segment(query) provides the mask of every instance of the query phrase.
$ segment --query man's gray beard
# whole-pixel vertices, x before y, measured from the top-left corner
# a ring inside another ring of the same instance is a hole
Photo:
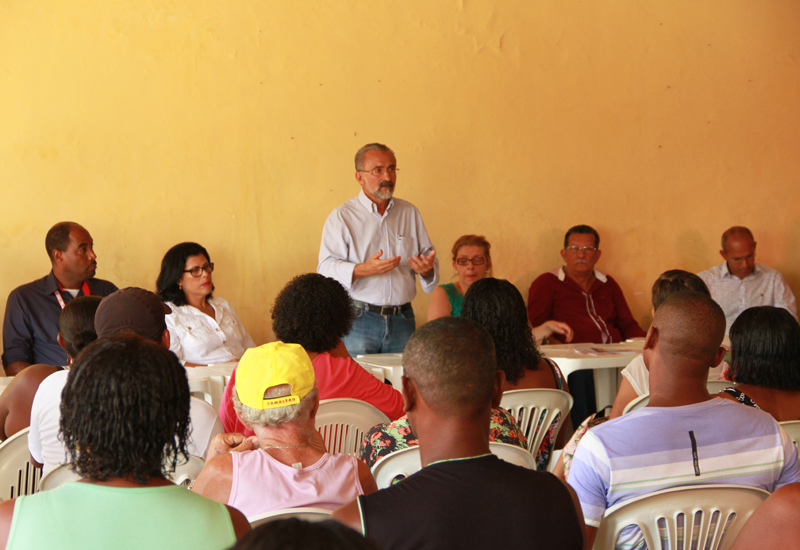
[[[381,200],[388,200],[392,198],[393,194],[394,186],[387,186],[381,185],[376,192],[375,196]]]

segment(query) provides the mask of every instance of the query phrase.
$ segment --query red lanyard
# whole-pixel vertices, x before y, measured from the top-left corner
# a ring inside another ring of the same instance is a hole
[[[66,305],[62,296],[61,295],[60,291],[63,291],[63,289],[58,281],[59,290],[55,291],[55,295],[59,303],[62,310],[64,309]],[[84,296],[88,296],[91,295],[89,287],[87,281],[83,281],[82,290]]]

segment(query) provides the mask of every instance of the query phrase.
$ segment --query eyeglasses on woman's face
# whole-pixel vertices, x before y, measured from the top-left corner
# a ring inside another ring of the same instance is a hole
[[[455,263],[461,266],[465,266],[471,263],[476,266],[484,264],[486,260],[485,257],[478,256],[472,258],[460,257],[456,259]]]
[[[207,263],[202,266],[196,266],[188,270],[183,270],[184,273],[190,273],[192,277],[198,278],[202,275],[203,271],[205,271],[210,274],[214,271],[214,263]]]

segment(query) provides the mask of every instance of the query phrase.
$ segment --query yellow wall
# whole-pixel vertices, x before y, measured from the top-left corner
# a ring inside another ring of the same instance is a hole
[[[781,270],[796,293],[800,290],[800,224],[797,219],[800,136],[800,4],[795,0],[622,1],[528,0],[357,1],[79,0],[0,1],[0,176],[3,206],[0,221],[0,295],[48,272],[43,235],[54,222],[67,219],[83,223],[94,237],[99,255],[98,275],[119,284],[153,288],[161,257],[170,246],[187,239],[205,244],[215,261],[217,293],[233,303],[258,343],[271,339],[268,311],[277,292],[295,274],[315,270],[322,223],[331,209],[357,193],[351,158],[358,147],[370,141],[386,142],[396,151],[401,169],[397,194],[418,206],[443,257],[460,233],[484,233],[492,243],[496,275],[512,280],[525,294],[535,276],[558,265],[562,237],[568,226],[586,222],[600,230],[604,255],[598,267],[617,277],[637,318],[647,327],[650,284],[666,268],[701,270],[719,261],[719,234],[731,224],[746,224],[757,234],[759,259]],[[424,320],[428,295],[416,298],[418,317]],[[453,273],[445,257],[443,276]]]

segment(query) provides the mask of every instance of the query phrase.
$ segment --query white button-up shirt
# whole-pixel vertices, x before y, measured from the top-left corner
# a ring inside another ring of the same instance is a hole
[[[200,364],[223,363],[241,358],[246,349],[256,346],[232,307],[225,299],[213,297],[207,302],[215,309],[215,318],[212,318],[191,305],[179,306],[166,302],[173,312],[164,318],[170,333],[170,350],[174,352],[181,361]]]
[[[411,203],[400,199],[391,199],[383,216],[378,211],[377,207],[362,191],[356,197],[335,208],[329,216],[324,226],[319,256],[318,273],[336,279],[346,288],[354,299],[377,305],[402,305],[412,301],[416,294],[416,272],[408,265],[408,258],[414,255],[428,254],[433,248],[419,212]],[[388,273],[363,277],[353,281],[353,272],[356,264],[363,263],[379,250],[383,250],[382,260],[400,255],[401,259],[399,266]],[[439,282],[438,257],[434,262],[434,272],[430,278],[420,278],[423,291],[430,294]]]
[[[713,299],[721,306],[725,314],[727,323],[726,334],[737,317],[746,309],[757,306],[770,306],[781,307],[787,310],[797,319],[797,309],[795,297],[779,272],[761,264],[756,264],[753,272],[743,279],[731,275],[726,262],[697,274],[708,286]]]

